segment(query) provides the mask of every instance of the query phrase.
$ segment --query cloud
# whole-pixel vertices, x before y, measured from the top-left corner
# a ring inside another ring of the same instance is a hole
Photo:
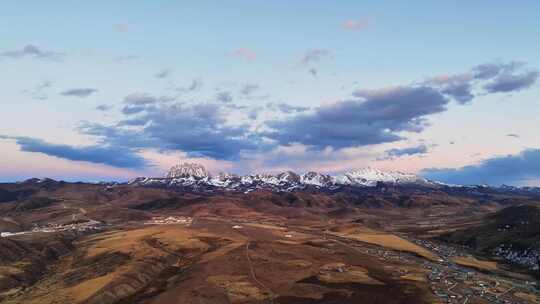
[[[418,146],[403,148],[397,149],[399,148],[390,149],[385,151],[386,156],[381,159],[392,159],[404,156],[420,155],[424,155],[427,154],[428,150],[428,146],[424,145],[418,145]]]
[[[320,62],[322,59],[327,58],[332,56],[332,52],[330,50],[324,49],[312,49],[307,51],[301,59],[300,62],[303,65],[308,65],[314,63]]]
[[[169,69],[163,69],[155,75],[156,77],[157,78],[162,79],[170,77],[172,75],[172,71]]]
[[[464,104],[469,102],[475,97],[472,92],[473,88],[473,76],[468,73],[453,75],[442,75],[434,77],[428,80],[425,84],[438,88],[442,93],[451,97],[461,104]]]
[[[57,52],[45,50],[43,50],[32,44],[28,44],[22,48],[14,50],[6,51],[0,53],[0,57],[11,58],[15,59],[28,57],[46,60],[50,60],[55,61],[61,60],[65,57],[64,53]]]
[[[476,165],[471,165],[458,168],[432,169],[426,169],[421,173],[426,177],[431,179],[453,184],[488,184],[492,185],[511,184],[521,184],[527,181],[540,178],[540,149],[527,149],[516,155],[498,156],[483,161]]]
[[[93,88],[72,88],[74,89],[69,89],[62,92],[60,94],[64,96],[78,97],[81,98],[87,97],[97,92],[98,92],[98,90]]]
[[[249,61],[253,61],[256,60],[257,56],[257,54],[252,50],[245,48],[240,48],[235,50],[234,50],[232,54],[236,57]]]
[[[132,101],[137,101],[122,111],[126,116],[115,125],[87,124],[81,126],[80,130],[83,134],[95,136],[102,145],[123,147],[131,149],[158,148],[164,150],[181,150],[192,156],[201,156],[219,159],[235,159],[242,150],[254,150],[259,148],[258,139],[252,137],[247,125],[230,125],[227,120],[229,114],[226,107],[222,104],[207,103],[199,104],[169,103],[159,102],[159,98],[146,95],[142,98],[127,98]]]
[[[194,79],[191,84],[191,85],[187,87],[187,90],[192,92],[195,91],[199,90],[203,85],[203,84],[202,80],[198,79]]]
[[[472,68],[471,72],[475,79],[487,80],[492,79],[502,73],[508,74],[523,66],[523,64],[515,61],[508,62],[494,62],[484,63],[476,66]]]
[[[348,30],[355,31],[360,31],[366,29],[369,25],[369,23],[367,19],[360,19],[358,20],[346,20],[343,25],[344,28]]]
[[[125,96],[123,102],[130,105],[146,105],[158,103],[157,102],[161,99],[159,98],[146,93],[136,92]]]
[[[155,108],[158,103],[170,102],[174,99],[170,97],[164,96],[157,97],[146,93],[137,92],[125,96],[123,102],[125,105],[122,109],[122,113],[127,115],[139,113],[149,109]]]
[[[230,103],[233,101],[233,97],[231,92],[227,91],[221,91],[216,94],[216,99],[221,102],[226,103]]]
[[[275,109],[281,112],[286,114],[297,113],[307,111],[311,108],[308,107],[291,105],[286,103],[267,103],[266,107],[271,109]]]
[[[111,110],[115,107],[114,106],[105,104],[102,104],[95,107],[95,109],[99,111],[106,112]]]
[[[484,87],[489,93],[506,92],[519,91],[531,87],[537,80],[540,74],[536,71],[527,71],[529,72],[517,73],[519,74],[505,73],[500,75],[496,77],[489,83],[487,83]]]
[[[476,95],[481,94],[486,95],[486,94],[514,92],[529,88],[537,81],[539,74],[537,70],[523,70],[525,64],[512,61],[510,62],[503,62],[487,63],[476,66],[464,73],[453,75],[440,75],[429,79],[422,84],[428,85],[438,89],[444,94],[463,104],[470,102]]]
[[[330,147],[336,149],[386,143],[403,140],[406,132],[422,132],[427,125],[427,116],[446,111],[449,103],[453,100],[462,104],[471,102],[477,93],[488,94],[501,91],[501,86],[496,90],[481,91],[489,83],[506,83],[505,91],[518,90],[532,85],[537,78],[529,76],[531,72],[523,72],[524,64],[513,62],[495,62],[476,66],[463,73],[452,75],[444,75],[430,78],[426,81],[405,86],[374,90],[359,90],[353,93],[353,97],[290,117],[268,121],[266,126],[271,129],[262,134],[280,145],[302,144],[317,150],[321,150]],[[320,56],[327,56],[326,52],[312,51],[302,61],[306,63],[320,60]]]
[[[142,168],[147,166],[147,161],[132,150],[116,146],[103,146],[99,145],[87,146],[73,146],[62,144],[57,144],[49,143],[39,139],[28,137],[16,137],[0,136],[0,139],[9,139],[14,140],[20,147],[21,151],[27,152],[40,153],[64,159],[75,161],[82,161],[108,165],[123,168]]]
[[[23,90],[22,93],[25,94],[29,95],[32,99],[39,100],[45,100],[48,98],[47,89],[48,89],[53,86],[53,82],[46,80],[44,80],[37,84],[34,88],[30,89]]]
[[[356,90],[348,98],[314,108],[298,106],[287,103],[270,103],[253,106],[235,104],[229,91],[219,91],[212,102],[178,101],[177,97],[157,96],[146,93],[133,93],[124,98],[119,119],[111,124],[84,122],[78,130],[82,135],[91,136],[96,140],[95,148],[115,147],[129,156],[135,151],[157,148],[160,152],[183,151],[190,157],[213,158],[219,160],[235,160],[250,155],[258,155],[273,149],[301,146],[314,155],[322,151],[343,151],[351,149],[369,149],[373,145],[395,142],[405,139],[413,133],[419,133],[429,126],[428,118],[435,114],[445,112],[452,101],[463,103],[472,102],[476,94],[491,94],[483,90],[484,85],[495,80],[502,75],[521,75],[525,65],[513,63],[496,63],[477,66],[463,73],[433,77],[423,81],[401,86],[370,90]],[[233,95],[241,99],[265,98],[258,96],[259,84],[245,84]],[[403,149],[391,149],[386,151],[389,158],[424,153],[422,146]],[[203,84],[196,78],[190,85],[176,90],[186,92],[197,91]],[[316,62],[318,54],[305,62]]]
[[[426,124],[424,117],[428,115],[445,111],[449,100],[433,88],[423,86],[421,87],[399,87],[377,90],[358,91],[354,94],[356,98],[322,106],[314,111],[281,120],[269,121],[268,125],[273,130],[265,133],[266,136],[282,145],[290,145],[297,142],[320,150],[328,147],[339,148],[360,146],[398,141],[403,138],[398,133],[403,131],[416,132],[422,131]]]
[[[198,78],[193,78],[189,84],[185,86],[173,85],[167,89],[172,90],[181,93],[193,93],[198,91],[202,88],[204,84],[202,79]]]
[[[260,89],[260,86],[256,84],[246,84],[240,89],[240,93],[243,95],[247,96],[248,95],[252,95],[252,94]]]
[[[262,110],[258,108],[252,108],[254,109],[250,109],[247,115],[249,119],[254,120],[256,120],[259,116],[259,112]]]

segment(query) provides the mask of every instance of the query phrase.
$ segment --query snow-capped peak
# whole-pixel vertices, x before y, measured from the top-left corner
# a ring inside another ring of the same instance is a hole
[[[195,178],[200,179],[206,178],[210,176],[209,172],[205,168],[205,167],[199,164],[195,163],[184,163],[177,165],[173,166],[169,171],[166,176],[166,178],[187,178],[191,177]]]
[[[306,173],[301,176],[301,182],[304,184],[308,185],[312,185],[320,187],[324,187],[332,185],[334,183],[333,178],[329,175],[327,175],[312,171]]]
[[[311,171],[301,175],[291,171],[286,171],[276,175],[270,174],[253,174],[241,176],[223,173],[212,177],[201,164],[185,163],[171,168],[164,178],[138,178],[128,183],[133,185],[179,187],[202,190],[222,189],[226,190],[251,191],[258,189],[268,189],[274,191],[291,191],[295,189],[304,189],[310,185],[320,189],[334,190],[344,186],[361,187],[374,187],[380,182],[389,184],[435,186],[439,184],[413,174],[398,172],[387,172],[372,168],[364,168],[350,171],[340,175],[334,176]]]
[[[369,167],[366,168],[356,169],[335,177],[336,183],[348,185],[352,185],[375,186],[379,182],[395,184],[412,184],[419,183],[423,184],[428,182],[423,178],[413,174],[394,171],[383,171]]]
[[[294,172],[290,171],[286,171],[281,173],[276,176],[277,177],[279,181],[289,183],[299,183],[300,181],[300,176]]]

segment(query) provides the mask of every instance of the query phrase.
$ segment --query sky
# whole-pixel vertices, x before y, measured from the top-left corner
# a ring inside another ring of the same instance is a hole
[[[446,1],[246,1],[22,1],[3,1],[0,5],[0,153],[0,181],[15,181],[33,177],[48,177],[73,181],[127,180],[139,176],[162,176],[170,166],[185,161],[202,163],[212,172],[252,173],[285,171],[337,173],[365,166],[416,173],[447,183],[540,186],[540,99],[540,3],[536,1]]]

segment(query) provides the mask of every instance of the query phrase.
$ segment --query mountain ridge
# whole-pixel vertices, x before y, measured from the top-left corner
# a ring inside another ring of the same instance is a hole
[[[168,188],[198,192],[211,192],[219,190],[241,192],[249,192],[260,189],[282,192],[309,189],[335,191],[342,188],[357,188],[371,189],[379,186],[384,187],[390,186],[413,187],[428,189],[447,189],[447,191],[483,191],[487,190],[502,193],[507,193],[531,195],[540,197],[540,187],[528,186],[521,187],[505,185],[496,186],[484,185],[468,185],[452,184],[431,180],[415,174],[398,171],[385,171],[370,167],[355,169],[340,174],[334,175],[311,171],[301,174],[288,170],[276,174],[264,173],[255,173],[243,175],[221,172],[213,176],[202,164],[192,163],[182,163],[174,166],[161,177],[137,177],[125,182],[110,181],[93,183],[111,186],[122,185]],[[66,183],[65,181],[48,178],[31,178],[17,183],[22,184],[38,184],[53,187],[58,183]]]
[[[183,163],[172,167],[163,177],[139,177],[128,182],[129,185],[140,186],[156,186],[177,187],[199,189],[212,187],[227,190],[239,190],[249,192],[258,189],[268,189],[278,191],[289,191],[311,187],[328,190],[335,190],[343,186],[362,187],[374,187],[381,183],[393,185],[414,185],[428,187],[436,187],[442,184],[414,174],[395,171],[384,171],[369,167],[353,170],[337,175],[332,175],[311,171],[301,174],[288,170],[277,174],[259,173],[240,175],[225,173],[220,173],[214,176],[207,171],[202,165],[194,163]]]

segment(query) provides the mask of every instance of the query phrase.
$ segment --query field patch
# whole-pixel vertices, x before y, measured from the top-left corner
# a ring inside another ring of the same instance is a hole
[[[346,232],[348,233],[332,233],[336,235],[376,245],[390,249],[400,251],[410,252],[433,261],[437,261],[440,259],[435,254],[428,250],[407,240],[395,235],[383,232],[381,232],[369,229],[363,229]]]
[[[540,303],[540,296],[537,296],[537,295],[520,292],[517,292],[513,295],[519,298],[536,304]]]
[[[207,277],[207,282],[224,289],[227,295],[232,303],[237,303],[256,300],[260,301],[266,299],[270,296],[267,292],[262,291],[256,286],[249,281],[246,276],[230,275],[218,275],[214,276]]]
[[[385,284],[377,280],[370,277],[367,270],[364,268],[357,266],[346,265],[342,263],[331,263],[322,266],[317,277],[321,281],[327,283],[354,283],[376,285],[385,285]]]
[[[493,271],[498,269],[497,264],[496,262],[490,261],[479,260],[474,257],[470,256],[464,257],[466,256],[459,256],[461,257],[456,257],[452,258],[452,261],[457,264],[478,269],[483,270]]]

